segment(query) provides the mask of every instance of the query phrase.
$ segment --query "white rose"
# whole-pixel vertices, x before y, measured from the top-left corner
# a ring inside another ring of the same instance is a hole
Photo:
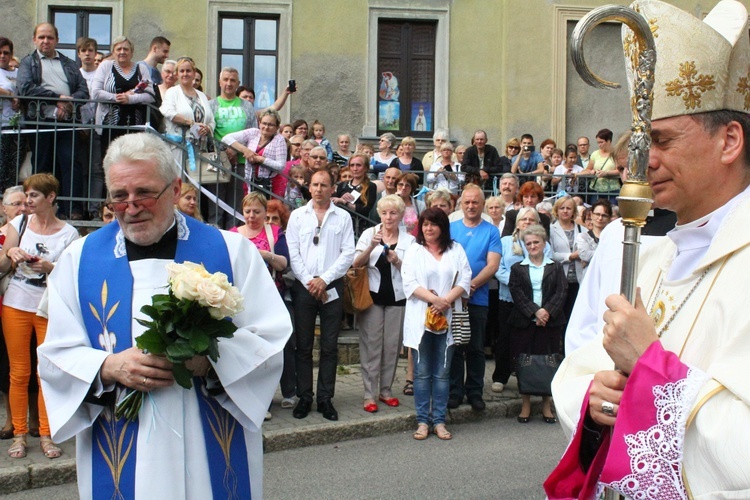
[[[199,298],[199,293],[197,289],[198,285],[202,280],[199,274],[195,272],[187,271],[177,275],[171,284],[173,294],[179,299],[191,300],[195,300]]]
[[[198,295],[198,301],[203,307],[220,308],[227,291],[215,283],[209,278],[204,278],[199,280],[196,290]]]
[[[232,317],[244,309],[244,303],[243,298],[239,291],[236,287],[232,286],[227,292],[221,304],[221,308],[225,316],[229,316]]]

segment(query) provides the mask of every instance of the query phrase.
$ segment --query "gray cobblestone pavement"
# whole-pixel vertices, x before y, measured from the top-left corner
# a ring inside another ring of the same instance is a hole
[[[281,409],[281,394],[277,391],[271,409],[273,418],[265,423],[263,427],[265,446],[267,452],[320,444],[324,444],[408,430],[415,427],[414,397],[402,395],[402,391],[405,381],[406,360],[401,358],[393,388],[393,395],[399,398],[401,405],[393,409],[379,402],[379,412],[372,414],[363,411],[363,388],[358,365],[341,366],[337,377],[336,390],[333,402],[339,413],[339,422],[329,422],[313,409],[306,419],[295,419],[292,415],[292,409]],[[75,444],[73,440],[60,444],[64,451],[62,458],[54,460],[46,459],[41,452],[38,438],[29,438],[28,456],[23,459],[10,459],[7,454],[10,440],[0,442],[0,494],[75,481]],[[503,392],[498,394],[490,391],[491,374],[494,369],[494,362],[488,359],[485,377],[485,399],[488,408],[483,412],[474,412],[468,404],[463,404],[457,409],[449,411],[449,423],[459,423],[489,418],[514,417],[520,410],[520,401],[514,377]],[[541,408],[540,398],[534,398],[534,410],[537,414]],[[0,423],[5,421],[5,408],[0,405]]]

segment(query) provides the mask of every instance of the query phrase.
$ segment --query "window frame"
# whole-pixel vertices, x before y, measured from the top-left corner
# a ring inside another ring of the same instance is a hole
[[[217,37],[216,75],[219,75],[222,67],[222,55],[239,55],[243,56],[244,74],[240,67],[240,82],[246,86],[249,82],[253,83],[251,88],[255,89],[255,56],[272,56],[276,58],[275,72],[276,78],[276,88],[274,92],[274,100],[278,98],[284,87],[279,80],[279,57],[280,19],[278,15],[266,14],[261,15],[244,13],[228,12],[221,12],[219,15]],[[259,20],[270,20],[276,22],[276,50],[256,49],[254,41],[255,31],[255,23]],[[225,49],[220,46],[223,35],[223,21],[226,19],[242,20],[244,25],[243,32],[243,49]],[[252,25],[250,29],[246,29],[248,21]]]
[[[103,11],[110,10],[111,18],[111,40],[123,34],[123,0],[37,0],[37,4],[36,19],[40,22],[51,22],[51,14],[53,10],[98,10]],[[99,51],[110,52],[110,47],[99,47]]]
[[[208,33],[219,33],[220,14],[230,13],[245,16],[278,16],[277,41],[277,86],[282,86],[276,90],[278,96],[291,76],[291,54],[292,24],[292,0],[254,0],[251,4],[244,0],[209,0],[207,21],[208,27]],[[219,36],[209,36],[207,42],[207,73],[204,77],[204,87],[210,95],[219,95],[218,81],[220,40]],[[280,112],[282,121],[288,122],[290,115],[290,106],[285,106]]]
[[[398,69],[401,74],[399,80],[400,97],[404,97],[408,102],[402,99],[398,101],[402,109],[399,118],[401,128],[397,130],[379,129],[379,119],[377,122],[377,135],[390,132],[398,136],[411,136],[417,138],[431,138],[435,129],[435,123],[434,109],[432,115],[431,131],[418,131],[412,130],[413,117],[410,112],[415,101],[412,95],[412,63],[416,60],[430,60],[425,56],[413,53],[410,48],[413,39],[402,41],[398,57],[400,64]],[[401,35],[404,34],[405,25],[428,25],[434,28],[435,44],[437,44],[437,22],[433,20],[411,19],[395,19],[380,17],[378,21],[378,44],[379,40],[381,23],[400,23]],[[435,75],[433,75],[431,103],[433,108],[435,107]],[[436,46],[432,52],[431,61],[435,67],[436,62]],[[380,60],[380,49],[378,45],[377,59]],[[388,101],[382,101],[378,98],[378,103]],[[408,126],[403,127],[404,123]]]
[[[111,9],[106,7],[101,7],[93,8],[77,6],[67,6],[55,5],[49,7],[48,18],[50,23],[54,24],[55,14],[59,13],[76,15],[76,29],[75,42],[71,43],[66,43],[58,42],[57,49],[61,51],[72,50],[73,56],[70,58],[78,62],[77,49],[76,51],[77,40],[82,37],[88,37],[89,25],[89,16],[92,14],[108,14],[110,17],[110,44],[115,37],[113,34],[113,14]],[[102,50],[102,46],[98,46],[100,51],[105,53],[110,51],[108,46]],[[77,16],[83,12],[85,16],[83,21]]]
[[[450,17],[450,0],[433,0],[431,8],[384,7],[370,4],[368,18],[368,39],[367,68],[366,109],[366,121],[361,134],[366,137],[377,137],[378,99],[378,92],[380,80],[377,70],[378,60],[378,28],[380,19],[387,20],[399,20],[416,22],[423,21],[436,21],[435,70],[435,77],[433,115],[433,132],[438,129],[444,129],[449,131],[449,78],[439,78],[439,75],[449,75]]]

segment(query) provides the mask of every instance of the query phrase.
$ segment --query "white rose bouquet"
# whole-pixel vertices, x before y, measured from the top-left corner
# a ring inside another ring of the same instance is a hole
[[[163,355],[171,362],[175,381],[184,388],[191,389],[193,374],[184,364],[195,356],[207,356],[215,363],[219,358],[218,344],[219,338],[232,338],[237,327],[228,319],[243,310],[243,298],[236,287],[231,284],[224,273],[209,274],[203,265],[186,261],[182,264],[171,263],[167,265],[169,277],[168,293],[153,296],[151,305],[145,305],[140,310],[152,320],[136,319],[148,329],[136,339],[136,346],[146,352],[156,355]],[[117,406],[116,414],[118,418],[125,417],[132,421],[136,418],[142,404],[143,392],[132,391]]]

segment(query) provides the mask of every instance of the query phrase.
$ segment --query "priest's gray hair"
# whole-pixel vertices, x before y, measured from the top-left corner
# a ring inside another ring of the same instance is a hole
[[[170,182],[181,176],[181,169],[171,152],[170,147],[157,136],[149,133],[138,133],[121,136],[110,144],[103,162],[103,166],[107,185],[110,185],[109,173],[112,166],[119,163],[128,162],[154,162],[156,166],[155,174],[162,178],[165,182]]]

